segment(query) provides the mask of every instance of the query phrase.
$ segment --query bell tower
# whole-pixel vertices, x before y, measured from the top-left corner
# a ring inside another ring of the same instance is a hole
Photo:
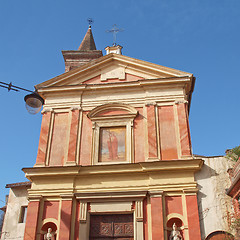
[[[90,24],[86,34],[79,47],[78,50],[63,50],[62,53],[64,58],[65,64],[65,72],[67,72],[73,69],[83,65],[89,62],[102,56],[103,56],[102,52],[101,50],[97,50],[96,47],[92,32],[91,26]]]

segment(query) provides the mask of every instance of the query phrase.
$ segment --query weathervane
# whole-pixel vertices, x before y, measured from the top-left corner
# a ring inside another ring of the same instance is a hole
[[[89,24],[89,26],[90,28],[93,22],[94,24],[94,20],[92,18],[88,18],[87,20]]]
[[[113,35],[113,46],[116,46],[116,36],[118,32],[120,32],[124,31],[124,29],[120,29],[116,27],[118,26],[115,24],[114,24],[112,29],[111,30],[107,30],[106,32],[114,34]]]

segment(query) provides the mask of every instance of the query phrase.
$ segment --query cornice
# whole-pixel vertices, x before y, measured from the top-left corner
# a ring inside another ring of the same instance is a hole
[[[97,175],[116,174],[128,174],[141,173],[164,172],[181,172],[185,171],[195,172],[201,169],[203,163],[203,159],[189,159],[185,160],[178,160],[160,161],[148,162],[121,164],[104,165],[82,166],[78,165],[78,166],[46,167],[42,167],[24,168],[22,169],[28,179],[30,180],[37,177],[38,178],[69,176],[69,177]]]
[[[106,83],[94,84],[83,84],[73,85],[57,86],[42,88],[38,90],[38,93],[42,96],[45,94],[61,92],[73,92],[79,93],[79,91],[90,91],[94,90],[95,91],[99,90],[99,91],[118,88],[119,89],[123,88],[124,89],[128,88],[145,87],[153,87],[155,88],[157,84],[159,87],[164,86],[169,86],[174,87],[171,85],[176,85],[181,86],[186,89],[186,92],[190,91],[191,82],[191,78],[184,76],[186,77],[163,78],[149,79],[141,79],[136,81],[124,82],[115,82],[111,83],[111,82]]]

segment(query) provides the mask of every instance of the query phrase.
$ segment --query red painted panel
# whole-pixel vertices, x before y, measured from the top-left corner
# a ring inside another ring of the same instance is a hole
[[[181,148],[181,152],[183,156],[187,156],[191,155],[191,147],[190,138],[190,134],[188,126],[188,119],[186,111],[185,104],[181,103],[180,105],[179,103],[177,107],[178,111],[178,118],[179,124],[180,138]]]
[[[191,196],[186,196],[187,212],[188,223],[189,233],[189,239],[199,240],[201,239],[200,230],[199,218],[197,200],[197,196],[195,195],[189,195]]]
[[[60,226],[59,233],[59,240],[65,240],[70,239],[71,223],[72,205],[72,200],[64,200],[62,201],[61,214]]]
[[[155,106],[151,106],[153,105],[147,107],[147,117],[148,135],[148,144],[149,154],[149,158],[157,158],[157,143],[156,126],[155,110]]]
[[[183,215],[182,204],[182,197],[180,196],[166,196],[165,199],[165,203],[166,215],[173,213],[177,213]]]
[[[51,147],[50,157],[49,164],[51,166],[58,166],[63,165],[67,146],[67,133],[69,121],[69,113],[56,113],[54,119],[54,123],[52,140]]]
[[[81,140],[80,159],[80,165],[84,165],[83,166],[87,165],[91,165],[91,156],[92,138],[92,124],[91,120],[87,117],[87,112],[83,113],[82,129]]]
[[[101,75],[99,75],[83,82],[85,84],[91,84],[96,83],[94,84],[99,83],[101,83]]]
[[[69,140],[68,155],[68,157],[67,161],[70,162],[75,162],[76,152],[77,137],[78,131],[79,116],[79,112],[78,110],[74,110],[73,112],[72,110],[72,115],[71,124]]]
[[[45,201],[44,204],[43,212],[43,216],[42,218],[43,220],[47,218],[55,218],[56,220],[58,219],[59,205],[59,201]]]
[[[36,238],[37,228],[38,221],[39,207],[40,204],[39,201],[35,201],[33,202],[29,202],[28,207],[27,214],[26,223],[25,227],[24,240],[32,240]]]
[[[144,240],[148,240],[148,220],[147,216],[148,218],[147,205],[147,199],[145,198],[143,202],[143,226],[144,236]]]
[[[160,138],[161,158],[163,160],[169,160],[178,159],[177,146],[176,138],[175,125],[174,113],[173,106],[163,106],[158,108],[159,113],[159,118]]]
[[[76,203],[76,213],[75,228],[75,238],[73,239],[78,240],[79,240],[79,224],[80,218],[79,214],[80,210],[80,203],[78,200]]]
[[[48,138],[49,132],[49,128],[51,116],[51,113],[49,112],[45,113],[44,113],[42,117],[42,122],[40,135],[38,151],[36,162],[36,164],[43,164],[45,163],[46,153]]]
[[[97,115],[99,116],[109,116],[116,115],[129,114],[129,112],[124,110],[108,110],[101,113]]]
[[[134,146],[135,144],[134,152],[134,156],[135,162],[144,162],[145,160],[145,145],[144,141],[145,137],[144,132],[144,119],[142,113],[143,115],[143,109],[141,108],[137,108],[137,109],[139,112],[138,116],[135,118],[134,123]]]
[[[163,212],[162,201],[162,197],[156,197],[154,198],[150,198],[151,202],[151,207],[152,225],[152,240],[155,240],[164,239],[164,235],[163,220]]]

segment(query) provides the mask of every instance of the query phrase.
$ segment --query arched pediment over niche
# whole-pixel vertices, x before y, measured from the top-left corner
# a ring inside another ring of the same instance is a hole
[[[118,117],[121,118],[133,118],[133,119],[137,116],[138,112],[135,108],[127,104],[121,103],[107,103],[109,104],[104,104],[95,108],[88,113],[88,117],[92,120],[103,119],[109,119]]]

